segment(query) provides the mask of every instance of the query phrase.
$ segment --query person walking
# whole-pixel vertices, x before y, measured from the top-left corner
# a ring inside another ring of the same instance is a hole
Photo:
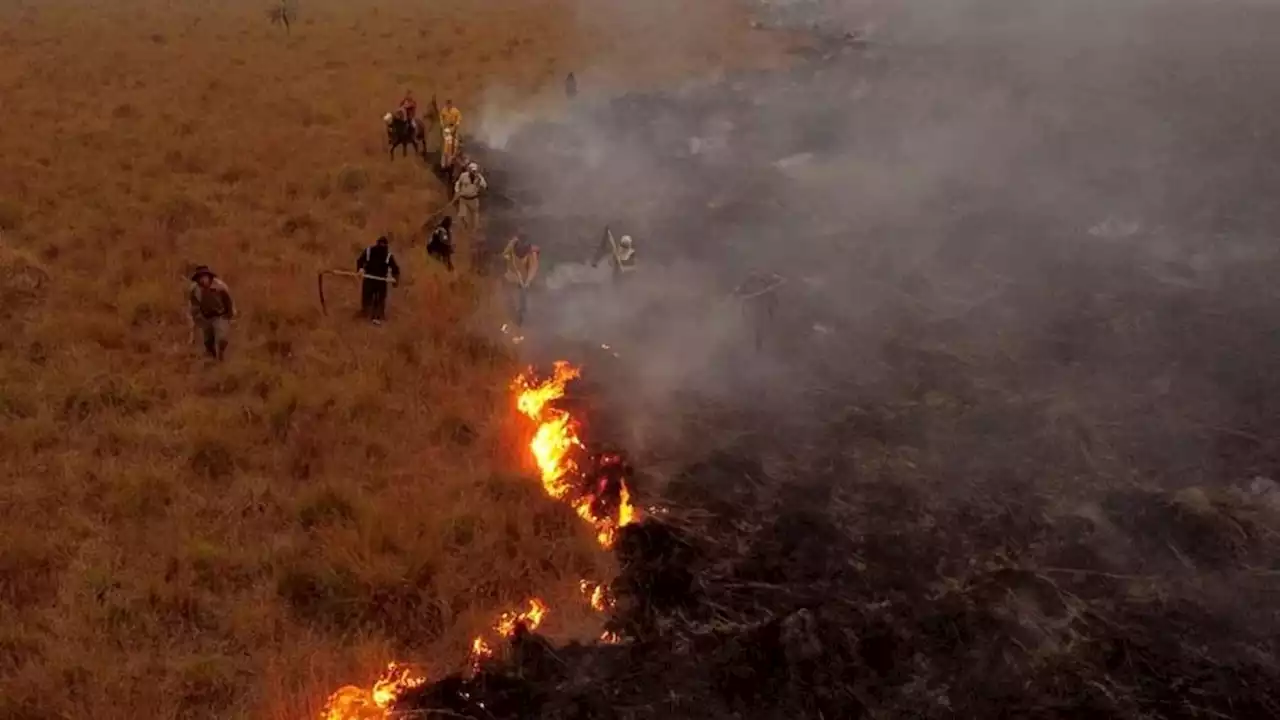
[[[460,223],[473,231],[479,227],[479,201],[481,192],[487,189],[487,181],[479,170],[479,166],[474,162],[470,162],[465,172],[460,175],[455,184],[455,198],[458,203],[458,215]]]
[[[374,245],[368,247],[357,257],[356,268],[363,275],[361,291],[361,313],[376,325],[380,325],[384,318],[388,292],[391,285],[398,282],[400,277],[400,269],[389,246],[389,239],[385,236],[380,236]]]
[[[196,268],[191,277],[191,285],[188,292],[189,310],[193,328],[200,331],[206,353],[212,359],[223,360],[229,343],[230,320],[236,315],[235,306],[227,285],[207,266],[200,265]]]
[[[426,249],[429,258],[433,258],[444,264],[448,271],[453,272],[452,257],[454,250],[451,228],[452,224],[452,216],[445,216],[431,233]]]

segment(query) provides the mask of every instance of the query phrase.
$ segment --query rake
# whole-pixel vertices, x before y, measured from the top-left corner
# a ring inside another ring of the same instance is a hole
[[[319,297],[323,313],[327,315],[327,307],[324,290],[324,280],[326,275],[334,275],[381,281],[391,285],[395,284],[394,278],[366,274],[362,272],[332,269],[319,271],[317,279]]]

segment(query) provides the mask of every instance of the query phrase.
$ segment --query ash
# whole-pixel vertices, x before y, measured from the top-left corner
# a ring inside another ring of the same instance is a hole
[[[769,22],[793,20],[822,5],[821,29],[790,70],[716,77],[677,91],[581,103],[564,119],[528,124],[483,158],[502,194],[493,224],[526,229],[550,265],[580,262],[606,224],[637,237],[646,277],[626,288],[567,281],[532,301],[529,353],[575,348],[589,368],[591,437],[626,449],[641,501],[668,511],[621,533],[613,628],[623,643],[553,648],[529,635],[472,681],[454,677],[402,700],[403,710],[442,710],[469,717],[628,718],[1256,718],[1280,716],[1280,552],[1280,467],[1276,217],[1280,53],[1269,39],[1280,17],[1257,4],[1040,4],[1044,16],[970,1],[946,18],[951,35],[915,15],[894,34],[845,31],[828,3],[774,3]],[[754,317],[729,295],[755,272],[783,275],[775,314]]]

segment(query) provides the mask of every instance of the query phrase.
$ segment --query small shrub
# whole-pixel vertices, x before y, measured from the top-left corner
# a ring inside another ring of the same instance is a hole
[[[156,282],[148,282],[130,287],[120,293],[118,301],[118,312],[121,319],[133,327],[155,324],[170,320],[175,312],[174,290]]]
[[[137,415],[148,411],[153,405],[152,397],[143,387],[120,377],[106,376],[86,385],[82,385],[70,391],[63,397],[62,408],[62,419],[70,421],[86,421],[107,412],[112,412],[127,416]]]
[[[177,716],[180,720],[191,720],[228,717],[232,707],[240,698],[247,678],[243,677],[232,658],[222,655],[212,655],[188,660],[179,667],[178,680],[179,690]]]
[[[197,441],[194,445],[188,459],[189,466],[195,474],[210,480],[224,480],[232,476],[235,470],[235,459],[232,451],[224,441],[214,438],[204,438]]]
[[[35,535],[10,535],[0,542],[0,602],[19,609],[49,602],[57,592],[60,564],[55,555],[54,548]]]
[[[336,178],[336,185],[342,191],[351,194],[356,193],[368,186],[369,182],[369,177],[366,171],[362,168],[358,166],[343,166],[339,171]]]
[[[161,203],[159,215],[160,222],[165,231],[176,234],[211,224],[213,217],[213,213],[207,205],[184,194],[179,193],[171,196]]]
[[[348,223],[357,228],[364,229],[367,225],[369,214],[368,210],[362,206],[355,206],[348,211],[346,217]]]
[[[357,520],[357,509],[353,502],[335,487],[325,487],[311,493],[303,499],[298,512],[298,518],[301,525],[308,530],[323,526],[353,523]]]
[[[309,212],[291,216],[282,221],[280,227],[280,232],[286,236],[291,236],[299,232],[310,233],[314,233],[318,227],[318,222]]]
[[[255,171],[251,168],[239,165],[232,165],[219,172],[217,176],[218,181],[224,184],[233,185],[252,178],[256,177]]]
[[[17,419],[26,419],[35,417],[39,409],[37,404],[28,396],[15,387],[0,387],[0,418]]]

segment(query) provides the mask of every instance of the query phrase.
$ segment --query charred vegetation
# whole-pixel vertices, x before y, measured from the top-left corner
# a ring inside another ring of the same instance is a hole
[[[1160,202],[1139,201],[1122,189],[1140,171],[1132,154],[1108,162],[1098,133],[1015,139],[1016,157],[998,153],[999,174],[941,171],[909,205],[863,214],[859,228],[832,231],[832,206],[796,197],[797,177],[851,146],[832,136],[832,107],[813,100],[884,80],[885,90],[869,99],[855,148],[865,157],[923,110],[902,77],[932,67],[931,87],[959,77],[963,92],[1009,92],[1014,118],[1043,107],[1017,105],[1039,89],[971,48],[898,49],[874,55],[856,34],[833,33],[817,39],[789,74],[738,74],[679,92],[630,95],[577,110],[574,119],[530,125],[501,148],[478,148],[487,166],[504,168],[504,204],[494,224],[526,228],[552,261],[573,259],[581,238],[626,210],[556,211],[579,187],[535,182],[534,159],[604,185],[627,181],[592,161],[583,128],[646,158],[648,176],[664,179],[629,217],[643,226],[650,258],[696,264],[713,286],[730,288],[752,267],[775,267],[791,277],[761,352],[740,341],[708,351],[713,374],[693,369],[658,402],[631,380],[668,332],[673,310],[657,301],[626,317],[633,344],[614,357],[584,340],[579,356],[589,367],[578,405],[592,439],[627,447],[642,503],[659,509],[619,532],[610,629],[621,643],[556,647],[525,634],[473,677],[456,676],[402,697],[398,709],[484,717],[616,718],[1099,717],[1271,717],[1280,713],[1280,628],[1270,610],[1280,591],[1280,493],[1271,427],[1280,416],[1274,365],[1274,292],[1264,288],[1278,257],[1257,240],[1273,227],[1258,202],[1278,181],[1234,150],[1239,137],[1189,109],[1187,87],[1159,86],[1141,99],[1168,113],[1178,153],[1159,155],[1165,193]],[[1052,167],[1058,198],[1049,202],[1017,187],[1035,167]],[[791,102],[793,133],[777,133],[752,101]],[[1096,90],[1081,83],[1057,88],[1069,126]],[[916,256],[866,239],[877,234],[937,240]],[[1144,78],[1181,46],[1175,41],[1125,67]],[[627,442],[628,413],[659,415],[645,442]],[[1143,220],[1109,218],[1105,209],[1128,203]],[[1207,162],[1223,185],[1206,189]],[[1104,146],[1125,134],[1103,129]],[[567,293],[555,302],[580,310]]]

